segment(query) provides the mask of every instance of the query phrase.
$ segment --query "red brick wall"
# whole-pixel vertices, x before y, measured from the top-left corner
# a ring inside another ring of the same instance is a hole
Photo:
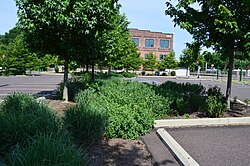
[[[139,51],[143,59],[145,54],[149,54],[151,52],[155,54],[159,61],[160,55],[161,54],[169,54],[170,52],[173,48],[173,34],[169,33],[153,32],[147,30],[129,29],[130,34],[131,38],[139,38],[139,40],[138,53]],[[154,47],[152,48],[146,48],[145,45],[145,39],[154,39]],[[160,48],[160,40],[169,40],[169,48]]]

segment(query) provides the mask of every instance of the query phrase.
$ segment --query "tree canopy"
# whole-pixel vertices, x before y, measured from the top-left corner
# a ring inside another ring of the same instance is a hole
[[[19,26],[25,33],[25,40],[30,48],[37,52],[44,54],[53,54],[58,55],[65,60],[64,75],[64,99],[68,101],[68,91],[67,87],[68,77],[68,65],[71,59],[72,60],[78,59],[79,56],[86,56],[80,59],[93,65],[100,56],[102,56],[99,49],[101,44],[99,41],[101,35],[113,28],[112,25],[113,19],[119,12],[119,5],[117,0],[62,0],[44,0],[40,1],[34,0],[15,0],[18,8]]]
[[[174,69],[176,69],[178,67],[178,63],[176,59],[175,58],[175,52],[173,50],[168,54],[170,55],[165,56],[161,62],[160,65],[161,68]]]
[[[182,28],[187,30],[193,37],[193,38],[197,44],[203,45],[208,47],[212,46],[216,51],[220,50],[223,54],[221,55],[228,57],[229,61],[229,68],[227,86],[226,96],[228,100],[231,95],[232,71],[235,54],[233,54],[237,51],[242,52],[242,55],[249,59],[249,45],[250,40],[249,36],[250,24],[250,5],[249,0],[178,0],[176,5],[171,4],[171,0],[166,3],[167,7],[166,14],[173,18],[174,23]]]

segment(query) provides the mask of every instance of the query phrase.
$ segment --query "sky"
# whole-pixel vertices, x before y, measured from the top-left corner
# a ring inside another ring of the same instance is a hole
[[[120,4],[122,5],[121,12],[126,15],[130,23],[129,28],[134,28],[147,30],[166,33],[174,33],[174,50],[176,53],[176,57],[177,61],[182,51],[186,47],[185,43],[192,41],[192,37],[187,31],[183,30],[178,27],[174,27],[174,23],[172,21],[170,17],[165,15],[166,6],[165,3],[168,0],[120,0]],[[15,0],[0,0],[0,34],[2,35],[4,34],[14,27],[17,22],[17,9],[15,5]]]

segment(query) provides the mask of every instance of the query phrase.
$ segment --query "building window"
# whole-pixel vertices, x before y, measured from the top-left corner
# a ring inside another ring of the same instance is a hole
[[[160,54],[160,60],[162,60],[168,55],[165,54]]]
[[[145,47],[148,48],[153,48],[154,46],[154,39],[145,39]]]
[[[160,40],[160,48],[169,48],[169,40]]]
[[[149,54],[145,54],[144,57],[145,60],[148,59]]]
[[[138,48],[139,45],[139,38],[133,38],[133,40]]]

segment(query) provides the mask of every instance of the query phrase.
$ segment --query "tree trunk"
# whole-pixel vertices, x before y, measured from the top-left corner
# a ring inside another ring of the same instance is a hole
[[[89,68],[87,64],[86,66],[86,72],[90,71],[89,70]]]
[[[94,80],[94,66],[96,65],[92,64],[92,71],[91,78],[93,82]]]
[[[64,99],[67,103],[68,99],[68,58],[66,58],[64,64],[64,84],[63,97],[63,101]]]
[[[232,78],[233,65],[234,61],[234,54],[233,47],[229,47],[231,48],[228,48],[228,50],[226,50],[227,55],[228,53],[229,61],[228,65],[229,67],[228,74],[227,87],[226,92],[227,104],[227,108],[230,109],[230,104],[231,94]]]

